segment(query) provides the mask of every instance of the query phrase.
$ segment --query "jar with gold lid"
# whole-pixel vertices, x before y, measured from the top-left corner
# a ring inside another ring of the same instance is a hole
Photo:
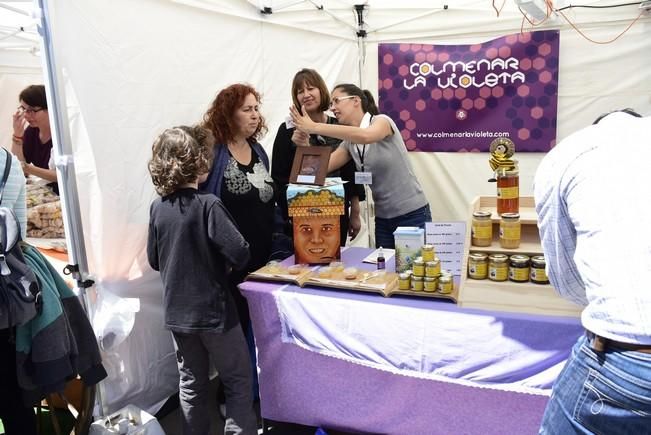
[[[413,261],[412,266],[413,275],[421,277],[425,276],[425,264],[422,257],[418,257]]]
[[[414,291],[423,291],[424,287],[424,281],[422,276],[418,276],[412,275],[411,278],[411,290]]]
[[[400,273],[398,276],[398,286],[399,290],[410,290],[411,288],[411,283],[410,274],[406,273]]]
[[[483,247],[490,246],[492,242],[492,227],[491,212],[485,211],[475,211],[473,214],[471,228],[471,244],[474,246]]]
[[[506,281],[508,278],[509,265],[508,262],[509,259],[507,255],[501,254],[493,254],[488,256],[488,278],[493,281]]]
[[[525,255],[512,255],[509,259],[509,280],[516,282],[526,282],[529,280],[530,268],[530,258]]]
[[[435,258],[435,250],[434,245],[430,244],[426,244],[422,246],[421,251],[422,259],[425,263],[429,261],[433,261]]]
[[[453,289],[453,278],[451,274],[442,272],[438,280],[438,284],[437,289],[439,293],[444,294],[448,294],[452,293]]]
[[[484,279],[487,277],[488,269],[487,254],[483,253],[470,253],[468,259],[468,276],[473,279]]]
[[[499,235],[500,247],[507,249],[515,249],[519,247],[521,236],[521,230],[520,215],[517,213],[505,213],[501,215]]]
[[[546,262],[544,256],[531,256],[531,261],[530,278],[531,282],[539,284],[549,284],[549,279],[546,273]]]
[[[436,292],[437,288],[438,280],[437,278],[429,277],[426,276],[423,281],[423,288],[425,292]]]
[[[439,276],[441,271],[441,265],[440,260],[439,258],[435,258],[434,260],[426,262],[425,265],[425,276],[428,277],[433,277],[435,278]]]

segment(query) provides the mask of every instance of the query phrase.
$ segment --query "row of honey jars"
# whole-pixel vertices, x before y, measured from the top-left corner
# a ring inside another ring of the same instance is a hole
[[[441,264],[439,258],[435,257],[431,260],[426,261],[424,257],[417,257],[412,264],[412,272],[414,276],[425,277],[432,277],[437,278],[441,273]]]
[[[500,246],[505,249],[515,249],[519,247],[521,238],[521,230],[520,215],[517,213],[503,213],[500,218],[499,237]],[[491,246],[493,237],[492,230],[492,226],[491,213],[487,211],[474,211],[471,227],[471,242],[472,246],[485,247]]]
[[[453,287],[453,279],[451,274],[447,271],[443,269],[437,277],[423,276],[417,276],[409,271],[404,272],[399,274],[398,277],[399,290],[408,290],[416,292],[424,291],[425,292],[432,293],[436,292],[442,294],[448,294],[452,293]]]
[[[545,271],[545,261],[544,256],[535,256],[531,257],[524,255],[513,255],[509,257],[503,254],[470,253],[468,260],[468,276],[473,279],[489,279],[493,281],[505,281],[508,279],[515,282],[527,282],[529,281],[540,284],[548,284],[549,281]]]

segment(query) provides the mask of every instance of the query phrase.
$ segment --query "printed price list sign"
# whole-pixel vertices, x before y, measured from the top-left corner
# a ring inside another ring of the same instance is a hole
[[[463,261],[465,237],[466,233],[466,223],[462,221],[457,222],[432,222],[426,223],[425,234],[426,243],[434,245],[436,254],[440,258],[442,268],[450,271],[455,276],[460,276],[462,272],[461,270]]]

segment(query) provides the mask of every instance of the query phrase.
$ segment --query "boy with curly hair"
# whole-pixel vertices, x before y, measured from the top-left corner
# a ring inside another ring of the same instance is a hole
[[[155,141],[152,147],[152,157],[148,165],[151,178],[159,197],[151,204],[147,252],[149,263],[154,270],[160,271],[164,289],[165,328],[171,330],[176,351],[180,381],[179,385],[184,435],[210,433],[210,423],[208,406],[209,360],[213,360],[225,389],[226,397],[226,411],[225,434],[257,434],[257,423],[253,406],[251,373],[249,369],[247,345],[240,326],[236,308],[228,290],[227,276],[232,267],[238,269],[247,265],[250,256],[248,243],[242,237],[222,203],[214,194],[198,192],[198,183],[205,179],[211,167],[214,141],[210,132],[203,128],[182,126],[164,131]]]

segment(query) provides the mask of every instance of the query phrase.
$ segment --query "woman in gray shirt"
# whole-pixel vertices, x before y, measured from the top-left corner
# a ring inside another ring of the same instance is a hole
[[[398,226],[416,226],[424,228],[425,222],[431,221],[431,214],[428,202],[411,165],[404,142],[396,125],[390,117],[379,113],[371,93],[352,84],[340,84],[333,89],[330,107],[340,125],[316,123],[295,107],[290,108],[294,124],[300,130],[310,134],[317,134],[342,139],[344,143],[331,154],[328,171],[336,170],[352,159],[357,167],[356,182],[362,184],[369,184],[375,204],[375,238],[377,247],[394,248],[393,233]]]

